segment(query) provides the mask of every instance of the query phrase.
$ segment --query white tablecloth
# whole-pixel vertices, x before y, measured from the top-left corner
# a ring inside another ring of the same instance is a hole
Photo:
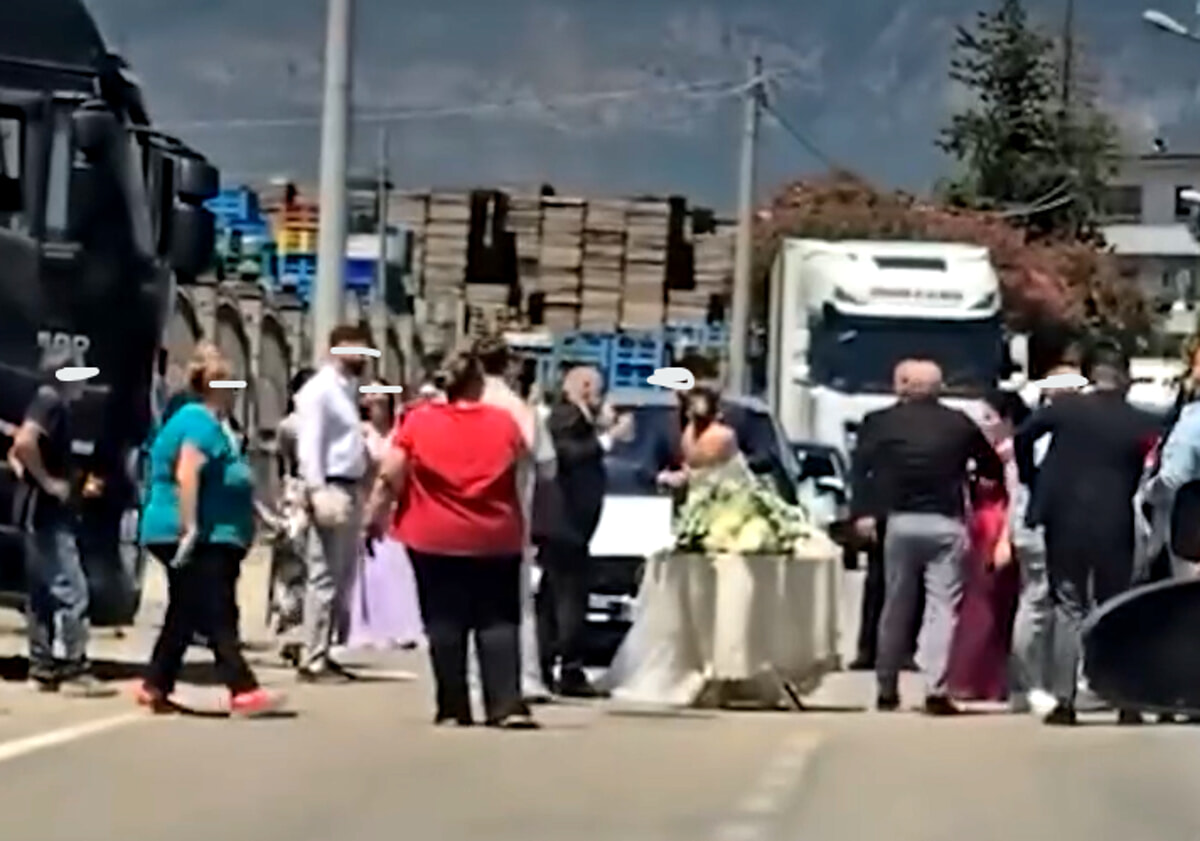
[[[810,691],[825,673],[838,667],[837,638],[839,556],[829,543],[814,541],[810,553],[796,557],[769,556],[661,554],[648,560],[636,604],[633,625],[603,682],[617,702],[656,706],[706,706],[722,700],[721,690],[740,683],[739,690],[751,689],[759,702],[773,706],[783,703],[798,705],[798,693]]]

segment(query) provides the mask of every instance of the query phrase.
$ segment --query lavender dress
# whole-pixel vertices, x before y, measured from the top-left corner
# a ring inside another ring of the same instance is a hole
[[[359,566],[349,596],[349,629],[347,644],[348,648],[390,648],[417,644],[424,636],[414,574],[406,550],[399,542],[386,538],[375,545],[373,553],[363,553],[359,559]],[[389,445],[388,439],[368,425],[365,434],[372,462],[377,467]]]

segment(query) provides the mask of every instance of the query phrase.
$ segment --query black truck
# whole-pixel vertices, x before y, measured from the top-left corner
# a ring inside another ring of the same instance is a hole
[[[139,454],[151,425],[151,391],[159,346],[175,300],[175,283],[197,276],[212,263],[215,219],[202,204],[218,192],[218,170],[184,144],[153,129],[138,82],[122,59],[110,52],[82,0],[6,0],[0,4],[0,418],[6,431],[19,422],[38,384],[39,370],[47,349],[65,346],[73,351],[75,364],[99,368],[77,408],[74,448],[82,470],[73,480],[78,491],[79,545],[91,588],[91,622],[103,626],[131,624],[141,597],[142,555],[136,548]],[[18,607],[24,600],[23,540],[12,514],[16,476],[0,468],[0,603]],[[0,438],[0,457],[12,442]]]

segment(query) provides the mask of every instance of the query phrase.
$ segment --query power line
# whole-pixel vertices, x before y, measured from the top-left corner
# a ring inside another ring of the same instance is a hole
[[[850,171],[827,154],[768,102],[763,105],[764,110],[770,115],[781,129],[806,150],[832,170]]]
[[[675,95],[722,99],[740,96],[751,88],[778,74],[769,73],[756,80],[731,81],[727,79],[709,80],[658,86],[645,86],[620,90],[599,91],[546,98],[531,96],[466,105],[362,112],[353,115],[353,121],[359,123],[389,123],[463,116],[467,117],[525,109],[534,110],[573,107],[627,101],[656,96]],[[166,123],[174,131],[187,130],[275,128],[305,127],[320,125],[320,115],[310,117],[288,118],[240,118]]]

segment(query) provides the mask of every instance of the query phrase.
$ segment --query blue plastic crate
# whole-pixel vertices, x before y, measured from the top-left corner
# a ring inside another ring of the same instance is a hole
[[[609,387],[618,390],[649,389],[656,388],[646,381],[660,365],[656,362],[647,364],[622,362],[614,365],[610,368],[608,378]]]
[[[618,365],[629,364],[647,366],[656,366],[661,364],[665,357],[666,341],[662,330],[639,332],[627,332],[619,334],[614,338],[610,358],[609,367],[615,370]]]
[[[677,323],[666,326],[666,331],[669,342],[673,345],[681,345],[702,350],[717,350],[728,344],[729,333],[727,325],[721,324],[709,324],[705,322],[694,322],[692,323]]]
[[[245,187],[223,189],[217,196],[205,203],[205,207],[211,211],[221,223],[226,224],[256,221],[261,219],[260,208],[257,193]]]
[[[555,343],[555,353],[568,360],[601,366],[607,363],[613,338],[612,334],[606,333],[583,331],[577,331],[561,335]]]

